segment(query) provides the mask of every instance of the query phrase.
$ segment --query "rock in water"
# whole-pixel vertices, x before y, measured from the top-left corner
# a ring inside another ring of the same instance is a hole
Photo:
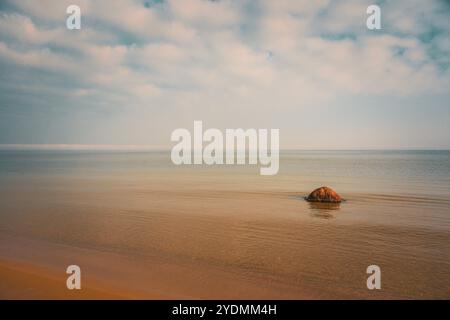
[[[339,194],[338,194],[332,189],[328,187],[324,186],[316,189],[310,193],[306,200],[310,202],[318,202],[335,203],[339,203],[343,200],[342,199]]]

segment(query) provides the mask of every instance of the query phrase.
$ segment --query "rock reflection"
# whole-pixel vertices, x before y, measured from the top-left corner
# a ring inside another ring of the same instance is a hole
[[[313,202],[308,202],[311,216],[318,218],[325,219],[331,219],[335,218],[334,214],[340,209],[340,203],[333,203]]]

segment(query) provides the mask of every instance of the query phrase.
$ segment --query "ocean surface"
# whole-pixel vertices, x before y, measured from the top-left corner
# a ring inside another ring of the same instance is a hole
[[[316,298],[450,298],[450,151],[281,151],[279,174],[272,176],[260,176],[258,165],[202,165],[176,166],[171,163],[169,151],[70,151],[2,150],[0,154],[0,234],[27,240],[110,253],[134,259],[137,265],[150,265],[153,258],[171,265],[189,265],[188,270],[202,270],[203,278],[199,280],[198,297],[208,297],[208,292],[221,292],[227,297],[245,298],[258,297],[250,291],[241,292],[234,286],[227,286],[227,279],[232,278],[254,281],[265,288],[268,297],[280,297],[283,292],[292,292],[292,298],[304,297],[305,292]],[[304,199],[311,190],[324,185],[332,187],[346,200],[339,205],[320,205],[307,203]],[[373,291],[366,288],[366,267],[378,264],[382,273],[382,289]],[[220,280],[208,274],[209,270],[220,270],[228,276]],[[6,255],[6,245],[0,248],[0,258]],[[183,275],[189,281],[189,271]]]

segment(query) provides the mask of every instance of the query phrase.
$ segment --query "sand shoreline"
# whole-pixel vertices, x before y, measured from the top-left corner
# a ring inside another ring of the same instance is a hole
[[[68,290],[65,286],[65,281],[63,277],[56,272],[50,270],[39,266],[16,261],[0,259],[0,277],[2,280],[0,286],[0,298],[9,300],[20,299],[88,299],[92,300],[99,299],[123,299],[128,297],[120,293],[112,291],[100,286],[96,287],[91,285],[81,290]]]
[[[172,264],[152,259],[148,261],[118,254],[68,246],[3,234],[0,234],[0,299],[7,299],[234,299],[309,299],[320,298],[312,292],[294,290],[288,286],[268,287],[259,284],[265,281],[251,281],[247,278],[240,278],[224,270],[212,267],[206,270],[200,267],[196,268],[180,264]],[[68,290],[65,285],[68,276],[65,272],[65,267],[75,261],[82,269],[82,290]]]

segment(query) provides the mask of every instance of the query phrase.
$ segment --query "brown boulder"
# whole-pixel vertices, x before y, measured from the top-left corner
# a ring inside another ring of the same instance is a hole
[[[334,203],[338,203],[342,201],[342,199],[339,194],[338,194],[332,189],[328,187],[324,186],[316,189],[310,193],[306,199],[307,201],[312,202],[319,202]]]

